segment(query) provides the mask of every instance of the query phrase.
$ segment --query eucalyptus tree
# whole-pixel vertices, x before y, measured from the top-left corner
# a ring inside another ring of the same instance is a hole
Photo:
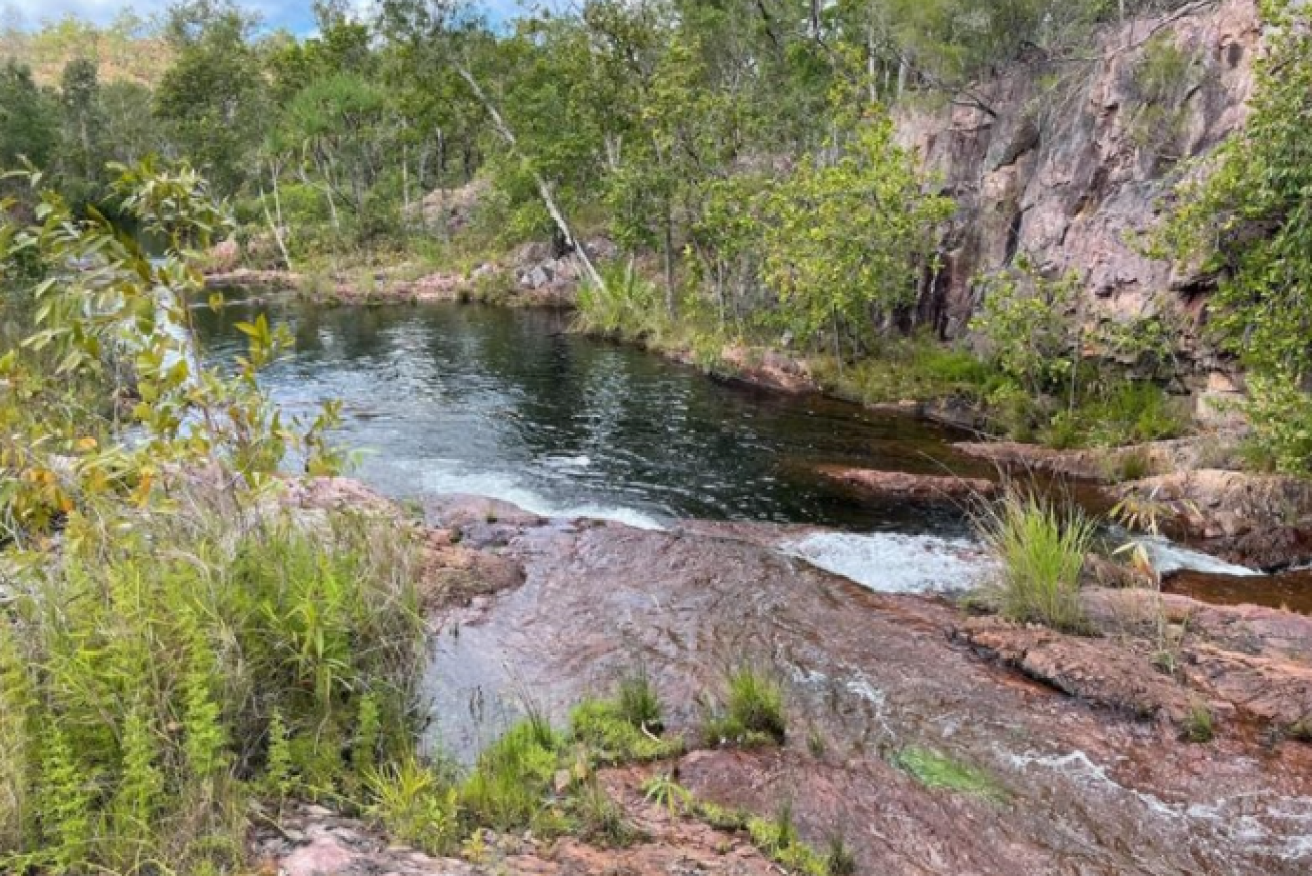
[[[163,76],[155,93],[155,114],[167,124],[175,149],[195,163],[221,192],[236,192],[246,179],[246,170],[269,116],[267,84],[253,39],[255,21],[229,0],[184,0],[168,10],[164,33],[175,55],[174,63]]]
[[[103,119],[97,61],[81,55],[69,60],[62,71],[60,86],[60,100],[63,113],[65,168],[65,176],[79,176],[86,186],[92,185],[99,174],[100,144],[103,127]]]

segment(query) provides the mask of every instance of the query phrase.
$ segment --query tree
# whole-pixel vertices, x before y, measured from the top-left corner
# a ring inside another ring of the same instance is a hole
[[[266,87],[258,57],[249,40],[253,21],[230,3],[211,0],[189,0],[170,9],[165,32],[177,55],[174,65],[164,75],[155,94],[155,114],[170,125],[176,146],[202,169],[220,191],[233,192],[241,187],[251,151],[258,145],[260,128],[267,122]]]
[[[765,277],[778,290],[788,327],[807,340],[829,331],[835,354],[841,359],[843,335],[858,335],[863,324],[889,326],[896,315],[916,302],[919,279],[934,257],[938,226],[950,217],[954,208],[950,199],[924,193],[914,157],[894,143],[892,121],[878,109],[859,122],[849,139],[834,142],[832,151],[806,156],[793,172],[765,193],[763,240]]]
[[[12,170],[23,158],[42,168],[48,163],[54,151],[58,136],[56,126],[57,112],[52,98],[37,87],[28,68],[9,60],[0,71],[0,166]]]
[[[75,57],[66,64],[61,75],[60,98],[63,114],[63,161],[67,185],[76,179],[80,188],[87,189],[94,185],[99,174],[100,154],[100,141],[103,131],[103,121],[97,63],[89,57]]]
[[[1306,6],[1290,0],[1263,0],[1262,11],[1270,34],[1266,51],[1255,64],[1256,79],[1246,126],[1195,167],[1177,191],[1177,200],[1157,238],[1157,252],[1217,278],[1217,291],[1208,303],[1208,322],[1223,348],[1242,362],[1250,371],[1248,412],[1254,427],[1254,443],[1273,466],[1286,471],[1306,471],[1312,463],[1312,409],[1303,392],[1312,366],[1312,190],[1312,142],[1306,134],[1312,118],[1312,18]]]

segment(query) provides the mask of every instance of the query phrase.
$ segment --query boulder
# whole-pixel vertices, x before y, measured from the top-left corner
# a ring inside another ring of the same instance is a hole
[[[978,478],[965,478],[947,475],[931,475],[900,472],[823,466],[818,470],[822,475],[876,497],[949,501],[991,497],[999,491],[999,484]]]

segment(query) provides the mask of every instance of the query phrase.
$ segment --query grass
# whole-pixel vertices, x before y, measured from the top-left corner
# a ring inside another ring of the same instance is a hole
[[[620,718],[632,726],[657,733],[664,729],[662,705],[655,687],[645,669],[641,669],[636,672],[628,675],[620,681],[615,704]]]
[[[999,566],[996,582],[987,588],[984,595],[1010,620],[1022,623],[1040,623],[1066,632],[1084,632],[1088,627],[1079,599],[1080,574],[1096,533],[1097,523],[1074,505],[1059,508],[1054,502],[1012,486],[1002,499],[977,513],[976,526],[983,541]]]
[[[585,700],[571,711],[571,738],[586,747],[594,761],[602,763],[638,762],[664,759],[682,754],[683,746],[681,739],[664,739],[657,735],[663,728],[661,703],[654,687],[645,672],[637,672],[621,680],[614,698],[606,700]]]
[[[932,749],[915,746],[911,746],[901,750],[894,758],[894,765],[906,772],[923,786],[931,790],[943,790],[998,801],[1005,800],[1007,793],[993,776],[983,769],[962,763]]]
[[[451,854],[459,845],[458,792],[436,769],[411,756],[391,766],[371,773],[368,777],[368,790],[373,800],[366,813],[384,828],[394,840],[407,844],[432,855]]]
[[[610,797],[593,773],[587,780],[579,784],[571,798],[569,809],[575,823],[575,831],[582,839],[595,845],[620,848],[630,846],[640,838],[641,832],[625,818],[623,811]]]
[[[1091,447],[1115,447],[1180,437],[1189,430],[1189,417],[1182,402],[1169,396],[1162,388],[1150,382],[1121,379],[1105,388],[1101,387],[1081,400],[1075,408],[1060,411],[1040,430],[1039,437],[1044,444],[1060,449]]]
[[[1153,462],[1146,453],[1136,450],[1119,456],[1114,459],[1111,466],[1110,479],[1115,482],[1120,483],[1134,482],[1151,476],[1154,472]]]
[[[0,786],[0,868],[10,873],[31,870],[136,872],[150,860],[180,872],[230,871],[244,864],[246,812],[254,796],[332,799],[370,797],[366,776],[376,763],[396,763],[414,749],[410,705],[422,655],[422,625],[416,608],[414,555],[397,529],[361,518],[335,515],[311,532],[280,516],[243,516],[209,492],[178,490],[178,512],[115,516],[112,528],[87,518],[70,520],[58,561],[32,559],[15,586],[10,612],[0,623]]]
[[[561,832],[548,813],[546,801],[557,766],[562,740],[542,718],[530,717],[512,727],[498,740],[482,752],[474,768],[460,789],[459,804],[477,824],[504,831],[527,827],[544,828],[543,833]]]
[[[927,335],[912,338],[884,340],[869,358],[841,366],[832,357],[818,357],[811,360],[812,372],[825,390],[837,396],[865,404],[889,403],[907,400],[925,401],[954,397],[982,400],[999,377],[997,373],[967,349],[945,344]]]
[[[751,666],[742,666],[731,671],[726,679],[724,708],[710,707],[704,730],[705,739],[711,745],[732,744],[746,745],[767,744],[782,744],[786,738],[787,724],[783,688],[776,678]]]
[[[1211,742],[1215,736],[1215,731],[1213,715],[1206,705],[1200,702],[1193,702],[1185,718],[1182,730],[1183,738],[1188,742],[1201,744]]]

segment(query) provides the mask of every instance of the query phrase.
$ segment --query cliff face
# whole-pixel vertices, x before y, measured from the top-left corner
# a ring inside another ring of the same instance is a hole
[[[1086,293],[1079,310],[1089,318],[1127,321],[1161,312],[1181,317],[1194,370],[1188,383],[1197,389],[1231,390],[1224,366],[1199,341],[1199,318],[1208,283],[1199,278],[1178,275],[1168,263],[1148,259],[1137,251],[1133,238],[1156,225],[1159,198],[1177,177],[1181,161],[1207,152],[1242,124],[1261,33],[1256,0],[1202,0],[1165,17],[1133,20],[1104,32],[1084,59],[1052,69],[1051,65],[1021,63],[993,81],[982,83],[950,106],[904,111],[898,120],[902,142],[918,150],[930,170],[960,206],[943,268],[926,300],[926,316],[947,335],[961,335],[979,296],[975,276],[1005,268],[1022,252],[1048,276],[1074,271],[1082,278]]]

